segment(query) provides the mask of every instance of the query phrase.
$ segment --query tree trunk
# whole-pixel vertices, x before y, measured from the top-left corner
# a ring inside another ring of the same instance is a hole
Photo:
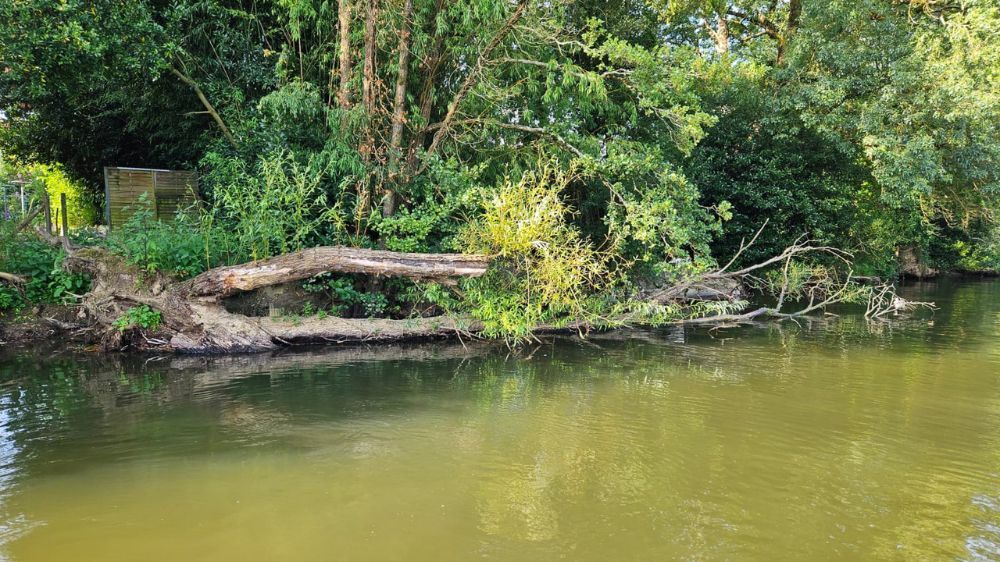
[[[351,102],[349,86],[351,75],[350,30],[352,5],[350,0],[339,0],[338,9],[339,33],[339,73],[338,104],[341,109],[349,109]]]
[[[365,108],[369,113],[369,117],[374,113],[375,107],[376,51],[376,44],[377,0],[368,0],[365,21],[364,56],[362,91],[362,101]]]
[[[721,56],[726,55],[729,51],[729,47],[730,35],[727,18],[725,13],[720,13],[718,16],[718,23],[714,35],[717,53]]]
[[[360,135],[359,146],[359,153],[363,162],[367,164],[371,162],[375,156],[376,149],[375,144],[374,124],[376,107],[375,100],[376,74],[376,40],[377,4],[378,0],[366,0],[365,27],[363,55],[362,84],[362,105],[366,113],[367,122],[364,133]],[[370,211],[372,191],[370,180],[373,174],[371,169],[356,183],[357,203],[355,214],[357,234],[362,233],[363,224]]]
[[[413,0],[405,0],[400,33],[398,71],[393,104],[390,139],[390,172],[394,174],[397,181],[401,178],[399,166],[406,110],[406,96],[411,43],[411,23],[413,8]],[[390,188],[386,190],[383,201],[383,216],[388,217],[394,215],[397,204],[397,195],[394,189]]]
[[[801,18],[802,8],[801,0],[790,0],[787,19],[785,27],[778,41],[778,47],[776,57],[776,66],[781,66],[784,62],[787,46],[793,35],[797,32]]]
[[[435,11],[433,15],[434,27],[433,35],[434,39],[432,46],[421,67],[421,73],[423,81],[418,100],[421,116],[422,126],[411,141],[407,156],[407,168],[406,173],[408,177],[416,167],[417,151],[425,146],[429,131],[428,126],[432,117],[433,105],[436,82],[440,67],[443,61],[443,51],[445,32],[437,25],[437,16],[443,8],[443,0],[438,0],[435,6]]]

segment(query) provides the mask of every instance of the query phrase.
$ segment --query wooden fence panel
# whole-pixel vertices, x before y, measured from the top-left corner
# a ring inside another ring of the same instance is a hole
[[[160,220],[171,220],[178,211],[191,207],[196,201],[197,185],[195,176],[193,172],[179,171],[156,172],[155,179],[155,188],[157,211],[157,215]]]
[[[146,194],[147,202],[158,220],[168,221],[173,219],[178,211],[192,206],[197,200],[197,178],[193,172],[164,170],[106,167],[105,172],[106,218],[109,228],[120,227],[131,216],[129,210],[139,205],[142,194]]]

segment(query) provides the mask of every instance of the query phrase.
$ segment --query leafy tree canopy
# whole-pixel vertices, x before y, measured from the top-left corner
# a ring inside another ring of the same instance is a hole
[[[129,0],[12,0],[0,5],[0,108],[6,116],[0,142],[23,159],[60,164],[99,195],[102,165],[199,168],[205,191],[234,197],[234,186],[251,185],[273,161],[282,161],[322,191],[325,230],[315,239],[409,250],[445,250],[461,244],[461,227],[482,212],[482,201],[531,175],[567,177],[558,194],[580,239],[614,256],[612,268],[658,275],[732,254],[768,218],[775,223],[756,250],[769,253],[804,233],[855,250],[874,264],[884,264],[897,245],[924,245],[940,232],[967,242],[992,229],[1000,169],[1000,49],[1000,9],[993,0],[487,0]]]

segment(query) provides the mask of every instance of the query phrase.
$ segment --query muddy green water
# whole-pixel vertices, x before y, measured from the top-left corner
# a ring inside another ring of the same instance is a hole
[[[13,561],[500,560],[1000,560],[1000,282],[913,286],[908,293],[938,301],[940,311],[873,327],[851,314],[830,322],[715,330],[620,332],[593,337],[588,343],[560,339],[516,357],[495,346],[421,345],[214,359],[91,356],[9,349],[0,358],[0,559]]]

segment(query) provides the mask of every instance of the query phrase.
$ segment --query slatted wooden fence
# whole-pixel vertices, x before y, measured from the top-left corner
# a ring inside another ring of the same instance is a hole
[[[140,206],[140,196],[145,193],[147,201],[158,220],[171,221],[178,210],[189,207],[197,201],[197,178],[194,172],[169,170],[117,167],[104,167],[105,185],[105,218],[110,229],[120,226],[130,217],[130,209]]]

